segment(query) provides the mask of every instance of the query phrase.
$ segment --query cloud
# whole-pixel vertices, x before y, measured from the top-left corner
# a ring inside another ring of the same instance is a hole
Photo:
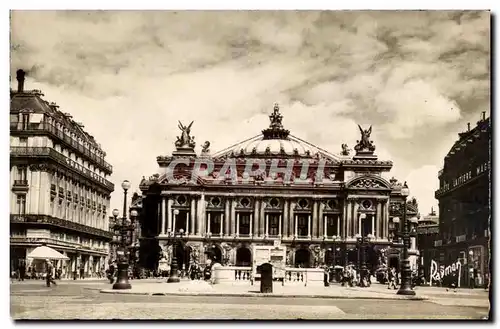
[[[20,68],[28,70],[27,88],[38,88],[44,91],[48,100],[57,102],[65,112],[71,112],[104,147],[115,170],[112,179],[117,184],[127,178],[134,184],[157,170],[156,156],[170,154],[177,134],[177,120],[188,122],[195,120],[192,131],[199,146],[208,139],[215,151],[257,134],[268,125],[268,116],[275,101],[281,104],[285,126],[295,135],[332,152],[339,152],[342,142],[353,146],[358,136],[357,124],[374,126],[373,138],[380,157],[392,157],[395,172],[400,178],[427,166],[439,166],[460,129],[465,129],[467,120],[489,109],[490,12],[426,11],[385,12],[369,11],[255,11],[251,12],[189,11],[182,12],[164,11],[12,11],[11,73]],[[420,172],[421,181],[437,182],[436,174],[427,169]],[[423,189],[417,197],[423,200],[433,196]],[[121,201],[114,192],[112,202],[117,207]]]

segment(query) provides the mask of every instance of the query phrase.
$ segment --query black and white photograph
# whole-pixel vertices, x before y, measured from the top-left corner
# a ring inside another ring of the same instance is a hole
[[[10,317],[13,321],[38,320],[470,320],[491,321],[492,253],[492,122],[491,57],[493,13],[487,8],[475,10],[10,10],[9,80],[10,84],[10,147],[8,188],[9,230]]]

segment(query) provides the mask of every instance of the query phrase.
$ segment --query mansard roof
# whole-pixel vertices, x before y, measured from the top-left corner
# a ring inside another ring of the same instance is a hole
[[[101,147],[96,141],[93,136],[84,130],[84,126],[80,123],[74,121],[69,113],[65,113],[59,110],[59,106],[53,102],[49,102],[43,99],[44,94],[39,90],[29,90],[15,91],[11,89],[10,94],[10,114],[16,114],[21,112],[30,113],[34,113],[45,114],[54,120],[54,124],[59,124],[63,127],[73,132],[85,141],[103,153],[104,157],[106,153]]]

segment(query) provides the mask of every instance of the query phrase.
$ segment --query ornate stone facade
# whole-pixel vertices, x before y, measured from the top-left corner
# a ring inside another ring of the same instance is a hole
[[[24,91],[24,72],[20,69],[17,76],[19,84],[17,91],[11,90],[10,119],[10,245],[11,271],[15,271],[32,249],[43,244],[47,245],[67,255],[70,261],[59,261],[55,266],[62,269],[62,276],[69,278],[82,269],[85,276],[96,276],[107,264],[106,260],[112,235],[109,231],[108,215],[110,195],[114,188],[113,184],[106,177],[112,173],[112,167],[104,159],[106,154],[92,136],[83,129],[83,125],[72,120],[72,115],[60,111],[55,103],[44,101],[41,91]]]
[[[179,148],[170,156],[161,156],[157,158],[161,174],[142,180],[140,185],[144,200],[150,200],[149,207],[141,212],[143,225],[150,227],[150,234],[143,239],[156,239],[160,245],[168,244],[175,240],[173,234],[182,228],[184,235],[176,240],[181,241],[183,251],[193,253],[195,246],[200,252],[200,261],[204,263],[206,255],[203,251],[211,251],[220,262],[235,265],[251,263],[252,245],[272,245],[277,240],[287,248],[287,262],[289,266],[315,266],[322,263],[339,264],[356,261],[357,253],[348,250],[355,246],[358,234],[373,235],[371,245],[376,249],[390,244],[389,227],[391,196],[401,189],[401,185],[393,184],[382,177],[382,173],[388,172],[392,167],[392,161],[380,161],[374,153],[375,147],[369,139],[372,130],[362,130],[362,137],[356,148],[356,154],[352,157],[346,144],[340,154],[332,154],[294,136],[283,127],[283,117],[279,112],[279,108],[276,104],[270,118],[271,124],[261,135],[209,156],[205,146],[199,158],[191,148],[192,154],[178,154]],[[157,265],[150,263],[144,265],[150,267]],[[199,173],[193,178],[192,171]],[[263,170],[254,170],[256,165]]]

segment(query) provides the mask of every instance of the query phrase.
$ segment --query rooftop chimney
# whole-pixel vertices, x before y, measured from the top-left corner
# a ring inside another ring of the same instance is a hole
[[[470,131],[470,123],[467,123],[467,128],[468,126],[467,131]]]
[[[25,71],[24,71],[21,69],[20,69],[16,71],[16,76],[18,83],[18,91],[19,93],[23,93],[24,91]]]
[[[483,111],[482,114],[482,119],[484,122],[485,119],[485,115],[486,111]]]

